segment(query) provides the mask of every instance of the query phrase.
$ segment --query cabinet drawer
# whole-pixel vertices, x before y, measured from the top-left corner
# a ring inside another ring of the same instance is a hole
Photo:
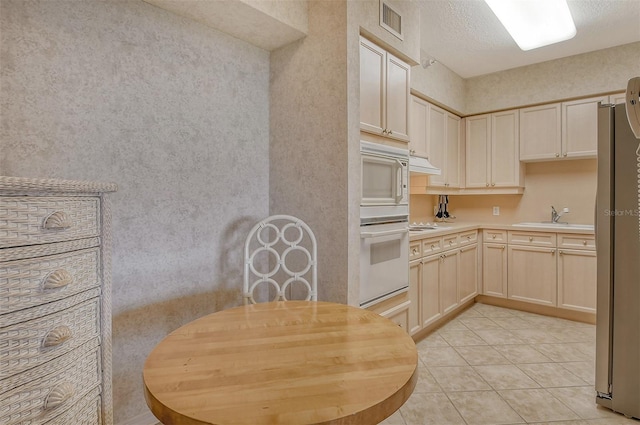
[[[101,425],[101,405],[100,388],[96,387],[85,396],[77,403],[61,415],[46,423],[46,425]]]
[[[395,323],[404,330],[408,332],[408,316],[409,306],[411,301],[407,301],[399,305],[380,314],[382,316],[387,318]]]
[[[443,248],[443,242],[441,237],[434,238],[426,239],[422,240],[422,255],[425,256],[438,252],[440,252]]]
[[[67,364],[66,368],[45,376],[40,377],[0,395],[0,405],[4,407],[0,411],[0,423],[7,425],[30,423],[44,423],[61,415],[74,405],[99,384],[101,367],[99,348],[95,348],[77,361]]]
[[[70,240],[99,235],[100,231],[99,213],[100,209],[100,199],[96,197],[75,197],[71,198],[41,197],[0,197],[0,247],[21,246]]]
[[[556,247],[556,233],[532,232],[528,232],[510,231],[508,243],[521,245],[545,247]]]
[[[558,234],[558,247],[561,248],[579,249],[590,250],[595,250],[595,237],[592,235],[570,234]]]
[[[93,298],[66,310],[24,322],[9,326],[0,329],[0,379],[5,378],[40,365],[72,350],[82,345],[99,334],[99,298]]]
[[[486,242],[502,242],[506,243],[507,241],[507,231],[503,230],[483,230],[483,241]]]
[[[87,250],[76,251],[57,255],[0,263],[0,315],[14,311],[32,307],[59,300],[100,285],[100,252],[98,247]]]
[[[447,235],[443,237],[443,249],[447,250],[450,249],[456,248],[458,245],[458,236],[459,235],[456,234],[452,235]]]
[[[459,234],[459,245],[462,246],[477,243],[478,238],[478,234],[477,230],[473,230],[473,231],[464,232]]]
[[[418,240],[420,241],[416,241],[410,242],[409,249],[409,260],[417,259],[418,258],[422,257],[422,240]]]

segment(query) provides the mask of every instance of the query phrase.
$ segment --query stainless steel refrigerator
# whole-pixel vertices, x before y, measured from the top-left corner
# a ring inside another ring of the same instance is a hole
[[[626,104],[600,105],[598,113],[598,182],[596,208],[597,290],[596,358],[596,402],[626,416],[640,418],[640,228],[639,207],[640,159],[639,141],[633,134],[626,113]]]

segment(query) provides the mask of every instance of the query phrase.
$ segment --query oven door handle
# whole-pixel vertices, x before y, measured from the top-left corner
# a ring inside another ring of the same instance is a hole
[[[387,236],[399,234],[408,233],[408,228],[404,228],[402,229],[397,229],[384,231],[374,232],[360,232],[361,238],[371,238]]]

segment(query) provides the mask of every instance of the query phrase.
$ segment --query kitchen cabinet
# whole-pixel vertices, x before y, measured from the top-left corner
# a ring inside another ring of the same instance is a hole
[[[428,137],[429,111],[430,104],[424,100],[415,96],[411,96],[411,105],[410,110],[411,114],[409,135],[410,139],[409,144],[409,149],[411,155],[429,159],[429,141]]]
[[[558,234],[558,255],[557,274],[558,296],[558,307],[591,313],[596,313],[596,263],[595,238],[591,236],[568,234],[564,235]]]
[[[460,188],[460,157],[461,151],[460,147],[461,143],[461,118],[445,110],[434,105],[429,104],[428,123],[428,135],[429,159],[432,164],[441,169],[441,174],[429,176],[429,187]]]
[[[482,271],[483,275],[482,283],[483,287],[482,294],[503,298],[507,298],[507,243],[506,245],[507,237],[506,231],[488,229],[483,231],[483,253],[482,257],[483,265]]]
[[[520,161],[539,161],[559,159],[595,158],[597,151],[597,112],[598,102],[608,102],[609,98],[605,96],[595,97],[520,109]]]
[[[595,158],[597,154],[597,146],[598,130],[597,126],[598,102],[608,103],[608,96],[597,97],[577,100],[562,103],[562,140],[561,153],[563,158]]]
[[[403,141],[409,141],[410,75],[410,65],[368,40],[360,37],[360,127],[363,131]]]
[[[409,331],[412,335],[451,314],[462,304],[469,301],[477,295],[478,279],[478,265],[477,230],[453,233],[442,236],[415,240],[410,243],[410,254],[409,273],[410,279],[409,298],[413,301],[409,308]]]
[[[465,118],[466,153],[465,188],[489,188],[520,187],[524,186],[524,168],[520,164],[519,141],[519,110],[511,110],[497,113],[474,116]]]
[[[552,306],[556,306],[557,295],[556,290],[556,248],[545,248],[534,246],[508,245],[508,280],[508,298],[523,301]]]

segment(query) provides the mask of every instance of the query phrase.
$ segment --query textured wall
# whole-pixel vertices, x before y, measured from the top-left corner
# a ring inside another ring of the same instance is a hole
[[[348,177],[346,43],[346,6],[344,2],[309,1],[309,31],[307,37],[271,53],[271,100],[270,111],[271,133],[270,156],[270,214],[293,214],[307,222],[317,237],[319,258],[318,273],[319,299],[344,303],[348,302],[348,231],[350,224],[348,217]]]
[[[199,316],[241,303],[241,243],[255,220],[268,214],[269,53],[139,1],[0,1],[1,71],[0,166],[5,175],[115,181],[120,189],[113,196],[114,411],[116,423],[145,411],[140,374],[144,358],[156,343],[171,330]]]
[[[464,111],[466,115],[539,103],[552,102],[557,100],[625,90],[628,79],[640,75],[640,42],[578,55],[473,78],[467,80],[466,103]]]
[[[441,106],[459,115],[463,115],[466,108],[466,81],[461,77],[441,63],[437,62],[425,69],[420,65],[413,66],[411,70],[411,89],[415,94]],[[423,57],[429,58],[429,54],[422,52]]]

